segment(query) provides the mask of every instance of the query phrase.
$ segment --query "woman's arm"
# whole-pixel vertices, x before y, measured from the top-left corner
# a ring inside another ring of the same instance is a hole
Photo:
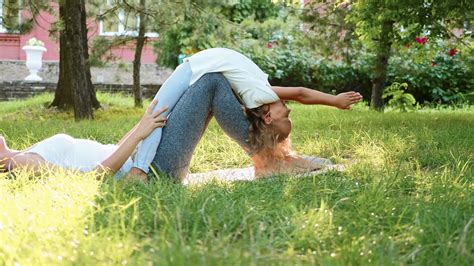
[[[4,165],[5,170],[9,171],[16,170],[27,170],[32,171],[35,173],[41,169],[45,168],[52,169],[57,167],[53,165],[46,162],[42,157],[35,153],[25,152],[19,152],[9,158],[9,159],[0,160],[0,164]]]
[[[331,106],[336,107],[340,109],[350,109],[352,104],[354,104],[362,100],[362,96],[357,92],[352,91],[348,92],[341,93],[335,96],[315,90],[310,89],[303,87],[283,87],[273,86],[272,88],[281,100],[291,100],[296,101],[303,104],[319,104]]]
[[[127,132],[117,144],[117,145],[121,145],[136,129],[138,125],[138,123],[128,132]]]
[[[96,168],[99,173],[113,174],[117,172],[128,159],[132,154],[138,144],[152,132],[155,128],[162,127],[165,125],[167,118],[159,116],[168,109],[166,108],[162,108],[155,112],[152,111],[156,105],[158,101],[153,101],[138,124],[128,133],[125,136],[119,143],[119,148]]]

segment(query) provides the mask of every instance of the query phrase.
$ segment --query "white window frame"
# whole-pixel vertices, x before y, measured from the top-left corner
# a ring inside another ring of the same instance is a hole
[[[104,31],[104,21],[102,20],[99,21],[99,35],[104,36],[109,36],[113,37],[118,36],[138,36],[138,31],[127,31],[125,28],[126,24],[125,23],[125,14],[124,10],[120,10],[118,13],[118,31],[114,32],[110,32]],[[159,36],[159,34],[155,32],[145,32],[145,37],[155,38]],[[136,27],[139,28],[140,19],[137,15],[137,23]],[[112,5],[112,0],[107,0],[107,5]]]
[[[3,0],[0,0],[0,33],[8,33],[8,28],[7,30],[4,26],[3,28]],[[21,23],[21,8],[20,9],[19,7],[18,14],[18,23]],[[21,7],[22,3],[22,0],[18,0],[18,3],[20,7]]]

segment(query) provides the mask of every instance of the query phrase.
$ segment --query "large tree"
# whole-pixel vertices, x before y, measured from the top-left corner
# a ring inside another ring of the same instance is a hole
[[[51,105],[63,109],[73,107],[76,120],[85,119],[93,119],[93,109],[101,107],[96,97],[95,90],[91,80],[90,66],[88,61],[89,55],[87,37],[87,32],[85,0],[61,0],[59,3],[59,18],[62,24],[59,31],[60,47],[60,53],[59,78],[54,100]]]

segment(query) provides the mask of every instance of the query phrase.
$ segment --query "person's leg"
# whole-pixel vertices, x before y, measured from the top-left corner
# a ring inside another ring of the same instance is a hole
[[[250,123],[244,113],[244,107],[238,100],[232,89],[228,89],[225,87],[221,87],[220,89],[216,90],[212,105],[212,113],[219,125],[228,136],[232,139],[250,156],[251,156],[255,153],[248,141]]]
[[[243,113],[242,107],[233,93],[231,88],[228,82],[222,74],[214,73],[205,75],[189,88],[176,105],[173,112],[170,116],[166,125],[163,129],[163,133],[162,140],[157,150],[152,165],[158,172],[162,172],[172,177],[181,179],[186,176],[193,152],[205,130],[212,114],[216,115],[216,119],[225,132],[247,151],[251,152],[246,140],[247,140],[249,124]]]
[[[189,85],[192,75],[191,69],[188,62],[185,62],[176,68],[176,69],[168,79],[164,83],[156,95],[154,99],[159,101],[153,111],[156,111],[164,106],[168,106],[168,110],[161,115],[165,116],[169,114],[174,108],[178,101],[189,87]],[[156,151],[160,143],[162,135],[162,128],[157,128],[145,139],[142,142],[139,146],[135,157],[133,167],[137,168],[146,173],[148,173],[150,164],[155,156]]]

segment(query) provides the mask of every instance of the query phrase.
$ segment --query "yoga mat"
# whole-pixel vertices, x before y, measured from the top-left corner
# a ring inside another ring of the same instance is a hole
[[[242,168],[224,169],[201,173],[192,173],[187,176],[182,182],[184,185],[199,184],[208,182],[214,180],[231,182],[240,181],[251,181],[257,179],[254,174],[254,167],[248,167],[246,168]],[[329,171],[344,171],[345,167],[339,164],[332,164],[332,162],[327,159],[318,158],[306,156],[304,157],[310,160],[315,160],[323,166],[322,169],[310,172],[297,174],[296,177],[302,177],[321,174],[325,173]]]

